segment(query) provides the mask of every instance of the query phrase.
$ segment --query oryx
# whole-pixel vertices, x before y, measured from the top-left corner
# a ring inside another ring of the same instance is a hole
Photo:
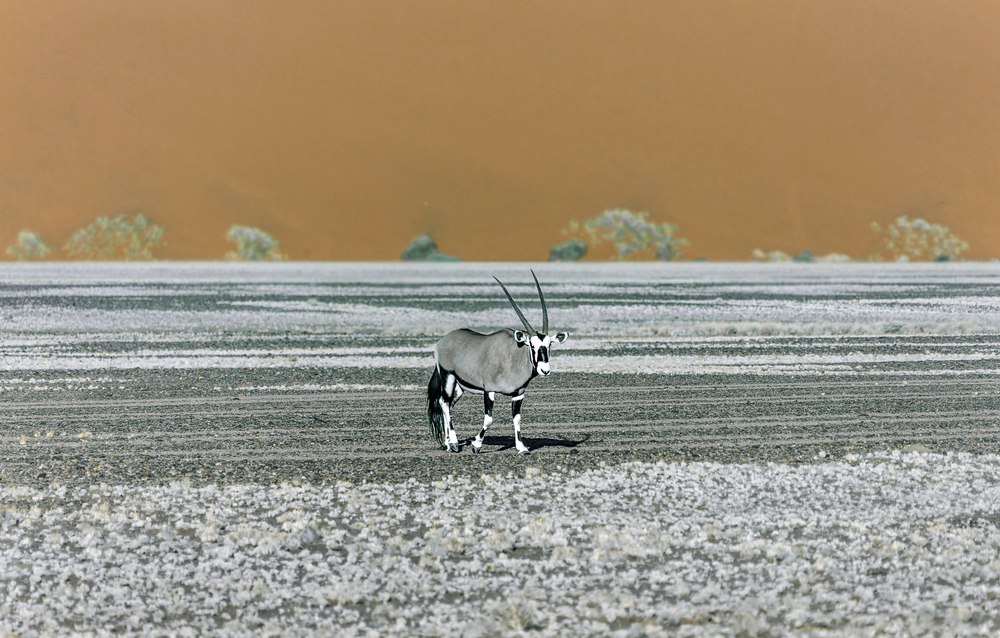
[[[536,276],[532,271],[538,292],[542,313],[542,332],[534,331],[500,279],[494,278],[503,290],[526,331],[505,329],[489,334],[483,334],[467,329],[458,329],[447,334],[435,344],[435,368],[428,386],[428,412],[431,433],[444,450],[460,452],[456,432],[451,423],[451,409],[465,391],[484,395],[484,424],[478,435],[471,442],[473,453],[480,452],[488,427],[493,422],[492,414],[496,393],[511,397],[515,444],[518,454],[531,453],[520,439],[520,412],[525,389],[531,380],[537,376],[546,376],[550,373],[549,350],[553,344],[565,342],[569,335],[562,331],[552,337],[548,336],[548,317],[544,298]]]

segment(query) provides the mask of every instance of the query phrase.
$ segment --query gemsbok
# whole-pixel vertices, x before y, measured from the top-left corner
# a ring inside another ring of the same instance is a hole
[[[457,329],[445,335],[435,346],[435,368],[428,386],[428,412],[431,433],[445,451],[460,452],[456,431],[451,422],[451,410],[465,391],[484,395],[484,423],[479,433],[471,442],[473,453],[480,453],[488,427],[492,422],[493,405],[497,394],[511,397],[515,449],[519,455],[531,453],[520,438],[520,413],[526,387],[533,378],[550,374],[549,353],[551,345],[564,343],[569,335],[561,331],[553,337],[548,336],[548,319],[546,305],[538,279],[532,271],[538,292],[542,313],[542,331],[535,332],[502,282],[494,276],[526,330],[503,329],[489,334],[482,334],[469,329]]]

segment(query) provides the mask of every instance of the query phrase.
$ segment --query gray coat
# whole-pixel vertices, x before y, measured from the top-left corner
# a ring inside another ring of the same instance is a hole
[[[435,345],[435,360],[441,369],[453,372],[464,389],[476,392],[494,392],[506,395],[519,394],[535,375],[534,368],[530,360],[530,346],[519,347],[515,339],[513,329],[504,329],[486,335],[467,329],[458,329],[447,334]]]

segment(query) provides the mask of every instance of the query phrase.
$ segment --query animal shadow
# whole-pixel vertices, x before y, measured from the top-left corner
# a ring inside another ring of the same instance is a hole
[[[579,440],[574,440],[551,438],[535,438],[521,437],[522,442],[531,450],[553,447],[574,448],[586,442],[590,437],[588,435]],[[483,452],[500,452],[514,448],[515,444],[513,436],[488,436],[484,438],[483,445]],[[471,444],[472,438],[460,441],[463,448],[467,445]],[[488,445],[491,449],[487,450]]]

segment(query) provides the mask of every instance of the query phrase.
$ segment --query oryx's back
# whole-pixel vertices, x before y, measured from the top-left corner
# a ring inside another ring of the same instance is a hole
[[[461,384],[470,389],[508,394],[522,388],[532,378],[532,367],[524,351],[518,347],[512,330],[505,329],[486,335],[467,329],[459,329],[446,334],[435,346],[436,363],[444,370],[453,371]]]

